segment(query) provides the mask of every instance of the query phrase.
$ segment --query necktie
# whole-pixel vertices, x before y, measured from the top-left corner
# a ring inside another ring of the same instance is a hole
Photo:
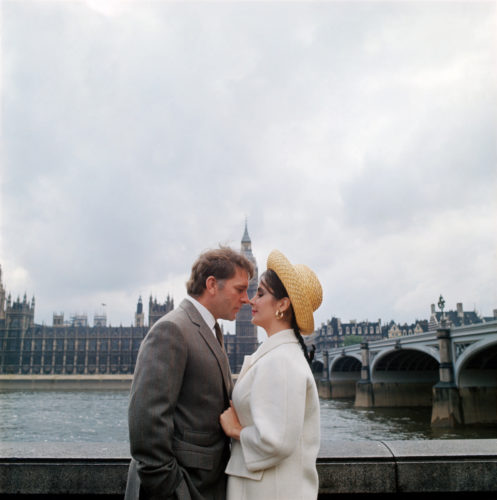
[[[218,341],[222,348],[224,348],[224,344],[223,335],[220,327],[218,323],[216,322],[214,326],[214,328],[216,333],[216,337]]]

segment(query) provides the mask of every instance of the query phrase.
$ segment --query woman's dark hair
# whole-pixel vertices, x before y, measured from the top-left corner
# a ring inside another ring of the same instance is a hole
[[[260,280],[272,295],[278,300],[285,298],[290,298],[283,284],[274,270],[268,269],[261,275]],[[306,359],[309,364],[311,363],[306,346],[297,324],[293,306],[290,304],[291,325],[296,337],[300,344]]]

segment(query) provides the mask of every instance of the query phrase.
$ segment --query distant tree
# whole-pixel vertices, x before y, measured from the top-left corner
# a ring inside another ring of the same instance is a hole
[[[352,335],[348,336],[345,336],[343,339],[343,344],[345,347],[351,345],[359,344],[363,341],[363,337],[358,335]]]

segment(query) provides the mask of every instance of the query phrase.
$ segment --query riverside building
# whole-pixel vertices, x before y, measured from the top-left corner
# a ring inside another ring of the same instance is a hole
[[[83,314],[74,315],[66,322],[63,313],[54,314],[52,326],[35,324],[35,298],[28,300],[26,296],[13,300],[10,294],[6,295],[0,266],[0,374],[37,375],[113,375],[133,373],[140,344],[149,329],[160,317],[174,309],[174,299],[168,296],[163,304],[150,296],[148,306],[148,321],[147,325],[142,297],[138,299],[133,326],[108,326],[105,314],[94,315],[93,326],[89,326],[88,317]],[[253,354],[258,345],[256,328],[251,322],[251,308],[247,303],[238,313],[235,325],[235,334],[224,335],[225,345],[233,373],[238,373],[245,355]],[[241,251],[255,266],[255,274],[249,285],[249,298],[255,294],[258,279],[256,262],[251,250],[251,242],[246,225],[241,244]]]

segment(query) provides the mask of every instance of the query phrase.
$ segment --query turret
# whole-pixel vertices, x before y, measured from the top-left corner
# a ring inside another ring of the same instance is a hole
[[[145,316],[143,310],[143,304],[141,296],[140,295],[137,305],[137,307],[135,315],[135,326],[138,327],[143,327],[144,325],[144,320]],[[151,296],[150,299],[151,301]]]

